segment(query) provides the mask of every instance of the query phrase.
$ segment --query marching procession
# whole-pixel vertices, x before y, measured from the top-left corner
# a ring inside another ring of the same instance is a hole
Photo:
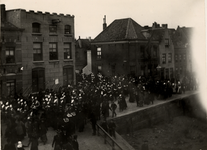
[[[49,127],[51,127],[58,132],[54,139],[52,145],[55,150],[60,149],[68,149],[65,147],[70,147],[75,150],[78,149],[77,138],[75,134],[76,131],[83,132],[85,124],[90,121],[92,125],[93,135],[96,135],[96,122],[102,118],[106,120],[111,111],[112,117],[116,117],[116,111],[124,111],[127,107],[126,97],[129,97],[129,102],[134,103],[138,107],[142,107],[146,105],[152,104],[155,99],[165,100],[170,97],[175,93],[183,93],[187,90],[192,90],[197,88],[194,79],[186,79],[182,82],[178,81],[174,82],[169,80],[155,80],[152,78],[146,78],[142,76],[136,78],[124,76],[103,77],[100,73],[96,75],[92,74],[88,76],[82,74],[82,79],[75,85],[69,85],[66,87],[61,87],[57,90],[47,89],[36,94],[31,94],[27,97],[23,97],[20,93],[15,95],[14,99],[3,101],[1,103],[2,120],[6,123],[6,127],[5,136],[8,144],[20,143],[17,141],[22,141],[27,134],[30,140],[27,146],[31,144],[31,150],[38,150],[38,142],[39,138],[44,144],[47,142],[47,131]]]

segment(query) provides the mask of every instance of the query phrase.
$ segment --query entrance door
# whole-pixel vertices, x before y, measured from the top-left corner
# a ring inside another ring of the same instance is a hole
[[[73,84],[73,67],[71,66],[66,66],[64,67],[63,68],[63,85],[66,86],[70,84],[70,85]]]
[[[45,72],[44,68],[36,68],[32,70],[32,92],[39,92],[40,90],[44,90],[45,88]]]

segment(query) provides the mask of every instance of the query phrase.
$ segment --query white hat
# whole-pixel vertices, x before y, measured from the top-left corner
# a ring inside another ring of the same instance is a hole
[[[22,148],[22,142],[20,141],[18,141],[17,146],[17,148]]]

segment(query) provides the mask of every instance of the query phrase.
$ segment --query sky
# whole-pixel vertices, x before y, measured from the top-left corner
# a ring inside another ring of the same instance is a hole
[[[195,27],[199,25],[204,24],[204,0],[0,0],[0,3],[6,5],[6,10],[15,9],[21,9],[38,11],[47,12],[61,14],[59,13],[74,15],[75,17],[75,37],[87,38],[88,37],[94,38],[102,31],[103,27],[103,20],[105,14],[106,16],[106,22],[108,26],[116,19],[131,18],[135,21],[142,26],[146,25],[151,26],[154,21],[160,24],[168,24],[168,28],[177,28],[177,26]]]
[[[103,19],[106,14],[106,22],[109,26],[115,19],[131,18],[135,21],[142,26],[146,25],[151,26],[153,22],[157,22],[159,24],[168,24],[168,27],[176,29],[178,26],[183,27],[193,27],[195,31],[193,38],[193,61],[194,67],[196,71],[200,86],[203,91],[201,95],[202,102],[207,110],[207,104],[206,100],[207,94],[207,73],[206,68],[207,64],[206,57],[206,24],[205,7],[207,7],[206,0],[0,0],[0,3],[6,5],[6,10],[15,9],[21,9],[38,11],[54,13],[61,14],[59,13],[74,15],[75,17],[75,38],[81,37],[82,38],[87,38],[91,37],[93,40],[103,29]]]

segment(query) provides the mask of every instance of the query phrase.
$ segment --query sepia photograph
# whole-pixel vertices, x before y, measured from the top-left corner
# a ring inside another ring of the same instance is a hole
[[[0,29],[0,127],[1,131],[0,150],[6,150],[207,150],[207,86],[206,11],[206,0],[43,0],[0,0]]]

